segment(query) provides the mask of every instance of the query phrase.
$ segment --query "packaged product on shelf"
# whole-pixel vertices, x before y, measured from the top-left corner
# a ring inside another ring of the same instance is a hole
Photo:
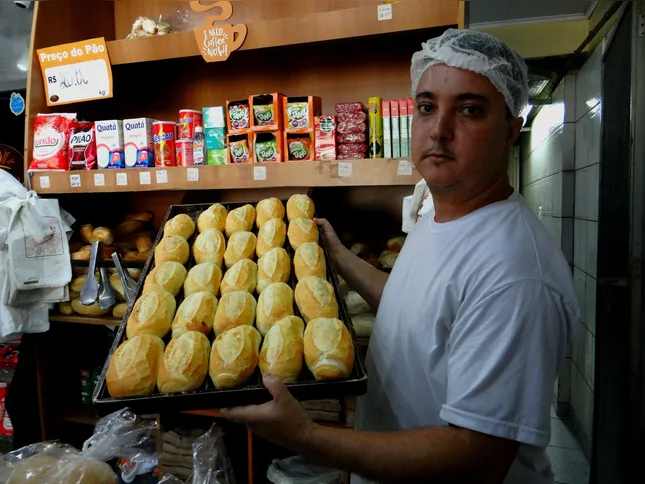
[[[96,146],[94,136],[94,123],[90,122],[78,122],[73,124],[70,137],[68,150],[69,162],[69,170],[89,170],[96,169]]]
[[[82,403],[87,405],[91,405],[92,401],[92,383],[90,374],[90,370],[86,369],[81,369],[80,373],[81,395],[81,399]]]
[[[271,140],[263,141],[256,141],[254,146],[255,160],[257,162],[271,162],[280,161],[278,152],[277,147],[277,143],[275,139]]]
[[[363,143],[348,143],[346,144],[338,144],[338,150],[339,154],[345,155],[356,154],[362,154],[367,153],[368,149],[367,144]]]
[[[408,104],[407,99],[402,99],[399,101],[400,123],[400,132],[401,157],[406,157],[410,156],[410,143],[408,121]]]
[[[217,128],[205,128],[205,145],[207,150],[211,150],[222,149],[226,148],[226,130],[222,126]]]
[[[408,98],[407,101],[408,114],[407,117],[407,122],[409,137],[409,151],[408,156],[412,156],[412,122],[414,111],[414,98]]]
[[[312,153],[311,139],[307,137],[295,137],[291,138],[287,138],[287,145],[288,157],[289,161],[298,161],[313,160]]]
[[[102,169],[109,168],[121,169],[125,168],[123,129],[123,125],[121,120],[108,120],[104,121],[95,121],[95,132],[98,166]]]
[[[362,111],[356,111],[352,112],[344,112],[338,114],[338,121],[340,122],[361,123],[365,123],[367,120],[367,114]]]
[[[223,106],[216,106],[214,107],[203,107],[203,128],[226,128],[225,109]]]
[[[251,126],[252,131],[273,131],[282,130],[284,125],[284,117],[281,111],[285,97],[283,94],[277,93],[250,96],[249,100],[253,115]]]
[[[176,141],[176,146],[177,166],[193,166],[194,162],[193,155],[193,141],[188,139],[180,140]]]
[[[363,123],[339,122],[337,127],[338,133],[343,134],[356,134],[363,133],[367,131],[367,124]]]
[[[401,129],[400,122],[399,101],[390,101],[391,120],[392,138],[392,149],[394,158],[398,158],[402,156],[401,151]]]
[[[244,139],[237,141],[231,141],[229,144],[229,149],[230,153],[231,163],[248,163],[250,160],[250,155],[248,143],[248,140]]]
[[[165,121],[158,121],[153,123],[154,155],[155,153],[155,166],[160,167],[177,166],[176,147],[176,123]]]
[[[286,130],[292,130],[300,132],[304,132],[314,128],[314,117],[322,114],[322,102],[320,97],[312,96],[304,97],[288,97],[284,99],[283,106],[284,122]]]
[[[193,164],[197,166],[201,166],[206,164],[206,160],[207,158],[206,154],[207,152],[205,144],[205,139],[204,128],[199,126],[195,128],[195,135],[193,145]]]
[[[203,127],[203,116],[201,111],[189,109],[181,109],[179,112],[178,135],[177,133],[178,139],[183,140],[183,139],[192,140],[194,139],[195,127],[199,126]]]
[[[315,117],[314,133],[315,137],[315,160],[336,160],[336,137],[337,125],[336,116],[329,115]]]
[[[30,164],[29,170],[47,170],[64,171],[68,170],[69,165],[68,158],[68,143],[71,129],[76,119],[76,113],[61,113],[57,114],[38,114],[34,122],[34,134],[33,159]]]
[[[362,111],[367,112],[366,106],[361,102],[342,102],[335,105],[335,110],[337,114],[344,113],[349,113]]]
[[[125,158],[125,163],[127,168],[150,168],[155,166],[154,159],[153,120],[148,118],[123,119],[124,152]]]
[[[207,150],[207,163],[209,166],[218,165],[223,165],[227,163],[228,155],[228,151],[225,147],[224,149]]]
[[[240,132],[250,128],[250,116],[248,100],[244,100],[242,101],[227,101],[228,120],[227,120],[230,133]]]
[[[338,134],[337,140],[339,144],[354,143],[367,143],[367,133],[348,133],[346,134]]]
[[[392,158],[392,139],[391,120],[390,101],[383,101],[382,104],[383,130],[383,150],[385,158]]]
[[[362,159],[366,159],[368,154],[364,153],[352,153],[350,154],[339,154],[336,159],[339,160],[347,160]]]
[[[368,107],[369,118],[369,158],[383,158],[383,125],[381,108],[382,98],[378,97],[373,97],[368,99],[369,109]]]
[[[273,125],[275,122],[275,113],[272,105],[253,105],[254,117],[254,126],[262,126]]]

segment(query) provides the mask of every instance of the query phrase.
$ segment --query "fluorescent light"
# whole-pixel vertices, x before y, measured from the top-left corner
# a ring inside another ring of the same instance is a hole
[[[586,103],[587,107],[591,109],[592,108],[599,104],[601,102],[600,99],[594,97],[586,101]]]
[[[28,69],[27,66],[21,63],[18,63],[16,66],[19,70],[23,72],[27,72]]]

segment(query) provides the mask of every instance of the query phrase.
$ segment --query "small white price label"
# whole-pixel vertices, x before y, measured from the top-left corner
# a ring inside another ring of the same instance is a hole
[[[100,173],[96,173],[93,177],[95,187],[101,187],[105,186],[105,178],[104,174]]]
[[[157,170],[156,173],[156,183],[159,184],[163,184],[168,183],[168,175],[167,170]]]
[[[267,179],[267,175],[266,168],[265,166],[254,166],[253,172],[253,176],[255,181],[263,181]]]
[[[347,177],[351,177],[352,173],[352,162],[339,162],[338,167],[338,176],[342,178]]]
[[[199,180],[199,172],[198,168],[187,168],[187,181],[190,182],[198,182]]]
[[[378,14],[378,20],[380,21],[387,20],[391,20],[392,18],[392,5],[390,4],[381,4],[383,5],[378,5],[377,16]]]
[[[48,176],[40,176],[39,179],[39,184],[41,189],[45,189],[50,188],[50,177]]]
[[[73,188],[81,187],[81,179],[80,174],[73,174],[71,175],[70,176],[70,186]]]
[[[412,174],[412,164],[410,161],[406,160],[400,160],[398,163],[397,171],[397,175],[400,176],[411,176]]]
[[[151,183],[151,176],[150,172],[146,171],[147,172],[140,172],[139,175],[139,181],[140,185],[150,185]]]
[[[128,180],[127,173],[117,173],[116,176],[116,182],[117,186],[127,186],[128,184]]]

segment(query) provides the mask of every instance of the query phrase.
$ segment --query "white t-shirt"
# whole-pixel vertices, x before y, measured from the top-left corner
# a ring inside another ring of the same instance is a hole
[[[455,221],[436,224],[433,209],[420,219],[408,237],[384,290],[367,354],[368,393],[359,399],[356,417],[356,429],[375,431],[396,431],[450,424],[520,442],[518,453],[504,484],[552,484],[553,477],[545,449],[550,439],[550,408],[556,376],[580,322],[579,310],[570,268],[562,253],[540,222],[526,206],[519,194],[513,194],[508,200],[489,205]],[[352,482],[366,482],[354,475]]]

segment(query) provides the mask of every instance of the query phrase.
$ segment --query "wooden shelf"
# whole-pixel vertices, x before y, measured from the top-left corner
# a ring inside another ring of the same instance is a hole
[[[457,26],[460,18],[460,2],[455,0],[440,1],[411,1],[392,4],[392,19],[379,21],[377,14],[377,4],[373,2],[370,6],[254,22],[249,24],[247,38],[239,50],[253,50],[298,44],[302,44],[352,38],[437,27]],[[116,65],[197,56],[201,55],[192,30],[168,35],[136,39],[111,41],[107,43],[111,64]]]
[[[144,191],[235,189],[289,187],[381,186],[413,186],[422,178],[407,159],[365,159],[346,162],[296,162],[207,166],[190,168],[180,167],[145,169],[103,170],[68,172],[30,172],[31,188],[40,194],[137,192]],[[266,166],[266,180],[254,180],[254,168]],[[127,174],[127,184],[117,186],[117,174]],[[199,181],[188,181],[189,170],[197,170]],[[157,175],[165,169],[167,182],[157,184]],[[80,176],[80,186],[71,187],[71,176]],[[103,173],[103,185],[96,186],[95,177]],[[340,163],[344,169],[351,165],[351,173],[341,171],[343,176],[338,175]],[[141,185],[142,174],[150,183]]]
[[[70,315],[70,316],[59,314],[50,314],[49,319],[50,322],[74,323],[79,324],[102,325],[118,327],[120,324],[122,320],[109,317],[102,317],[104,318],[96,317],[97,318]]]
[[[62,417],[62,421],[86,425],[94,426],[99,419],[94,411],[93,407],[89,406],[77,406],[68,412],[64,413]]]

